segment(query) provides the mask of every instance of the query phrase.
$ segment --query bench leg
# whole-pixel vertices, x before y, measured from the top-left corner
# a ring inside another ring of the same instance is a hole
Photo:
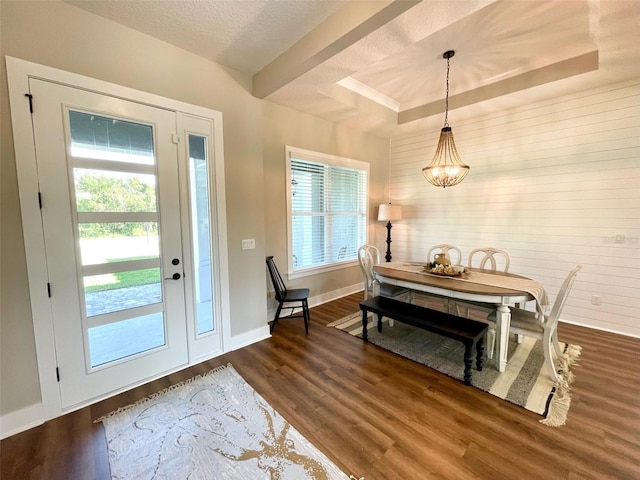
[[[472,371],[473,349],[473,343],[465,343],[464,364],[465,365],[464,372],[464,383],[467,385],[471,385]]]
[[[367,342],[368,340],[368,330],[367,326],[368,322],[367,319],[368,315],[368,311],[363,309],[362,314],[362,336],[364,341]]]
[[[484,340],[485,335],[482,335],[478,340],[476,344],[476,365],[478,371],[482,371],[483,367],[484,360],[485,342],[485,338]]]
[[[382,321],[383,315],[379,314],[377,314],[377,329],[380,334],[382,331]]]

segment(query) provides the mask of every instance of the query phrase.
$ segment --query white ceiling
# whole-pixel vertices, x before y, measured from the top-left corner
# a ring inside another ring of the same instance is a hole
[[[450,73],[450,120],[453,126],[462,116],[495,111],[626,80],[640,78],[640,0],[400,0],[394,1],[290,0],[64,0],[70,4],[172,44],[206,58],[253,76],[253,95],[345,125],[389,137],[411,132],[436,115],[443,119],[446,69],[443,51],[455,50]]]

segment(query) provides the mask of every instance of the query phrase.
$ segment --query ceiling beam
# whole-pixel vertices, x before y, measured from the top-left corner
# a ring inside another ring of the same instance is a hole
[[[588,72],[598,70],[599,66],[599,52],[595,50],[590,52],[574,57],[509,78],[458,94],[449,98],[450,109],[458,108],[545,84],[557,81]],[[445,99],[437,101],[426,104],[399,112],[398,117],[398,124],[403,124],[445,112]]]
[[[264,98],[352,45],[405,12],[412,7],[420,2],[420,0],[392,0],[394,1],[356,2],[350,2],[337,13],[328,18],[312,31],[273,61],[253,76],[252,94],[258,98]]]

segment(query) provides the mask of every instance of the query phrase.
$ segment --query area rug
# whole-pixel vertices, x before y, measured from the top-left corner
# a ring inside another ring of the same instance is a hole
[[[210,480],[214,479],[317,480],[356,480],[343,472],[271,407],[229,364],[169,388],[141,401],[112,413],[98,420],[103,422],[106,434],[112,479],[142,480],[151,479],[169,479]]]
[[[582,347],[560,343],[565,353],[556,366],[561,381],[554,383],[544,365],[544,354],[541,342],[526,336],[519,345],[512,334],[509,344],[508,357],[509,361],[505,372],[500,372],[487,360],[482,371],[472,370],[472,386],[542,415],[541,423],[551,426],[565,425],[571,401],[570,390],[574,375],[570,368],[576,364]],[[430,367],[442,373],[462,381],[464,372],[464,347],[461,343],[403,323],[395,322],[393,327],[387,326],[387,318],[383,319],[382,333],[378,333],[370,314],[368,326],[368,342],[407,358]],[[326,325],[337,328],[359,338],[362,336],[362,314],[358,312]]]

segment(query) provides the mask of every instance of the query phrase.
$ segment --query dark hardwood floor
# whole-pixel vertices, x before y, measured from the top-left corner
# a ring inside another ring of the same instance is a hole
[[[348,473],[367,480],[476,479],[640,479],[640,340],[565,324],[560,325],[559,340],[582,345],[583,351],[573,384],[572,403],[566,426],[555,428],[539,424],[539,416],[424,367],[323,325],[358,310],[359,293],[311,309],[310,335],[305,336],[301,319],[282,320],[270,339],[189,368],[1,441],[1,479],[81,480],[110,478],[103,428],[94,419],[166,387],[229,362],[274,407],[307,438]]]

